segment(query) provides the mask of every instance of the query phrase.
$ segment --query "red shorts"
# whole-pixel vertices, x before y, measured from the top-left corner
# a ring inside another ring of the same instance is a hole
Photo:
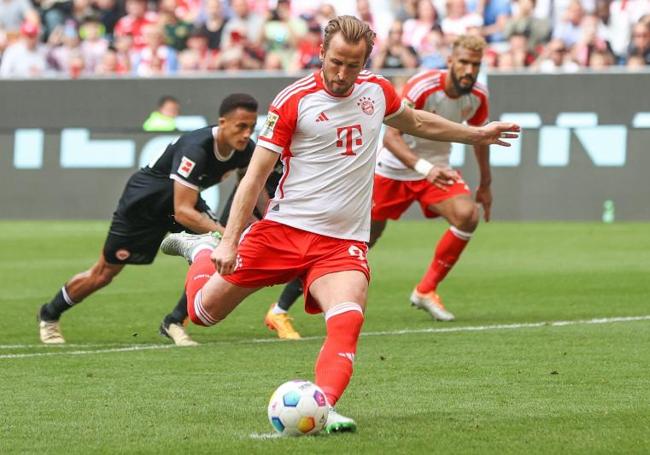
[[[470,195],[471,193],[466,183],[461,179],[444,190],[430,183],[426,180],[408,181],[393,180],[375,173],[371,217],[373,221],[383,221],[387,219],[397,220],[414,201],[418,201],[426,218],[433,218],[440,215],[432,211],[428,207],[453,197],[461,195]]]
[[[361,271],[370,281],[370,271],[367,259],[367,246],[365,242],[333,238],[302,230],[265,219],[255,223],[243,235],[239,245],[236,270],[231,274],[222,276],[226,281],[241,287],[254,288],[286,283],[298,277],[303,283],[305,302],[305,310],[309,313],[318,313],[322,311],[309,292],[310,285],[318,278],[330,273],[354,270]]]

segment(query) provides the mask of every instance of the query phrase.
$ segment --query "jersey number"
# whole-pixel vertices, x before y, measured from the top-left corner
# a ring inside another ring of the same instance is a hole
[[[353,146],[358,147],[362,145],[362,134],[361,125],[355,124],[356,125],[341,127],[337,128],[337,137],[336,146],[341,148],[345,147],[345,152],[340,154],[344,156],[354,156],[356,155],[353,150]]]

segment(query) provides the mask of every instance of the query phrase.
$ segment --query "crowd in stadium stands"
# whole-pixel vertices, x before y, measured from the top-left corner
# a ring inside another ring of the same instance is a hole
[[[484,67],[507,71],[529,68],[542,72],[575,71],[581,68],[601,69],[615,65],[638,69],[650,64],[650,0],[291,0],[0,0],[0,78],[52,76],[75,77],[124,75],[141,77],[197,74],[208,72],[264,69],[293,71],[318,67],[322,30],[330,18],[340,14],[351,14],[369,23],[377,33],[377,42],[369,63],[370,68],[444,68],[452,39],[461,34],[482,34],[490,43]]]

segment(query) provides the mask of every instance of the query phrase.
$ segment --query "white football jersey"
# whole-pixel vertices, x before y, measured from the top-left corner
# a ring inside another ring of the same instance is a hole
[[[400,98],[388,80],[367,71],[361,71],[349,96],[338,96],[328,92],[319,71],[292,84],[279,93],[271,104],[266,123],[258,139],[258,145],[280,154],[284,169],[274,197],[270,202],[265,218],[300,229],[335,238],[369,241],[371,201],[374,169],[381,127],[384,120],[400,113],[403,109]]]
[[[437,114],[449,120],[459,123],[465,122],[474,126],[481,126],[487,123],[489,110],[487,89],[477,82],[472,89],[471,93],[455,98],[450,98],[444,91],[448,71],[430,70],[414,76],[408,81],[403,90],[404,102],[416,109],[420,109]],[[405,134],[403,136],[406,143],[415,154],[437,166],[449,166],[449,158],[451,150],[451,143],[434,141]],[[395,180],[408,181],[420,180],[425,177],[406,166],[386,148],[382,147],[379,154],[376,170],[378,174]]]

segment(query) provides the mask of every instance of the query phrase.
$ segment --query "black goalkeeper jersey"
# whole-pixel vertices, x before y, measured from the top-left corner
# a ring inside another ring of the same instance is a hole
[[[244,150],[235,150],[226,160],[216,155],[214,138],[212,132],[214,126],[209,126],[204,128],[184,134],[170,144],[160,156],[147,166],[143,167],[131,177],[118,204],[114,217],[124,218],[130,226],[158,224],[163,228],[173,223],[174,204],[173,206],[174,181],[199,191],[219,183],[234,171],[245,168],[249,165],[255,145],[251,139]]]

